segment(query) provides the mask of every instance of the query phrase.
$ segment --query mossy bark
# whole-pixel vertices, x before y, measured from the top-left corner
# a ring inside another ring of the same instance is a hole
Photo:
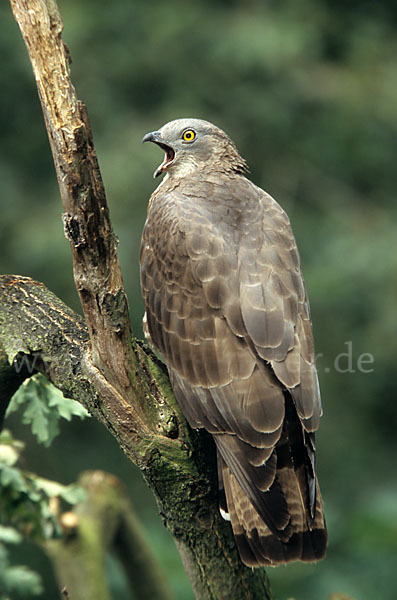
[[[230,525],[221,518],[218,511],[215,454],[211,437],[203,432],[193,432],[188,426],[173,396],[164,368],[145,346],[133,341],[132,346],[136,359],[134,376],[140,381],[137,404],[140,408],[138,424],[129,404],[91,364],[88,332],[83,320],[43,285],[25,277],[17,276],[0,276],[0,342],[14,371],[19,371],[22,364],[26,373],[42,372],[67,396],[80,402],[109,429],[127,455],[141,470],[146,481],[155,494],[164,523],[174,537],[197,598],[203,599],[270,599],[269,585],[263,569],[252,570],[244,566],[239,559]],[[144,429],[139,429],[139,422],[145,423]]]

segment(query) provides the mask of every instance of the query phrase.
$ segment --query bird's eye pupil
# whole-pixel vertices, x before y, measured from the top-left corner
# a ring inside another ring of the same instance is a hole
[[[182,137],[184,141],[188,141],[189,142],[194,140],[196,136],[195,132],[192,130],[187,130],[183,133]]]

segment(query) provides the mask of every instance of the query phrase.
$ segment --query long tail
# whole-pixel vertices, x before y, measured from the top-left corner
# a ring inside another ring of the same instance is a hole
[[[220,484],[224,489],[221,495],[222,514],[228,513],[242,561],[249,566],[270,565],[274,566],[298,560],[311,562],[324,558],[327,542],[327,533],[325,524],[321,494],[314,470],[314,455],[313,436],[304,432],[291,402],[286,411],[286,419],[282,434],[274,450],[275,473],[272,484],[265,489],[249,478],[244,479],[236,469],[232,459],[239,451],[241,444],[235,436],[224,435],[214,436],[218,449]],[[241,465],[245,457],[238,455],[238,461]]]
[[[286,537],[273,533],[256,511],[229,468],[223,462],[222,469],[222,475],[227,507],[236,541],[242,561],[249,566],[270,565],[274,566],[298,560],[305,561],[316,561],[324,558],[327,541],[327,536],[322,508],[322,502],[319,488],[316,482],[316,496],[315,517],[311,525],[307,522],[307,518],[301,507],[301,502],[297,488],[288,481],[288,496],[287,501],[291,518]],[[287,472],[285,479],[289,479]]]

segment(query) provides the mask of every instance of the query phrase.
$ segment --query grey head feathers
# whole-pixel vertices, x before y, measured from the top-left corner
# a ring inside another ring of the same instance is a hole
[[[245,161],[239,154],[234,144],[224,131],[207,121],[193,118],[182,118],[167,123],[158,130],[145,135],[142,142],[150,141],[160,146],[165,152],[164,160],[154,173],[154,177],[166,172],[173,177],[183,177],[199,169],[205,168],[212,171],[243,174],[247,170]]]

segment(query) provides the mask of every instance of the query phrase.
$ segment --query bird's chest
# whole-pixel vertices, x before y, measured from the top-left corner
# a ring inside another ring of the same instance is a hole
[[[185,254],[185,235],[180,220],[175,202],[167,196],[161,197],[153,197],[149,206],[148,217],[144,229],[142,243],[142,252],[148,254],[152,255],[152,259],[156,260],[161,269],[167,268],[174,263],[177,255]]]
[[[218,272],[223,275],[228,271],[227,266],[237,269],[241,256],[246,255],[245,247],[249,247],[251,252],[256,256],[256,248],[260,246],[262,211],[261,205],[245,198],[241,192],[237,197],[233,190],[226,188],[221,188],[207,184],[204,191],[186,187],[182,191],[174,190],[170,193],[155,194],[150,204],[143,240],[143,258],[141,265],[143,269],[156,269],[157,279],[161,278],[164,283],[184,282],[184,288],[194,289]]]
[[[214,236],[225,241],[226,244],[237,247],[244,236],[253,234],[261,218],[261,208],[258,204],[255,208],[243,200],[239,202],[230,194],[221,194],[222,190],[215,190],[210,187],[206,193],[201,194],[188,189],[181,193],[154,198],[149,211],[147,225],[151,233],[151,238],[153,245],[161,238],[162,243],[172,244],[176,235],[179,239],[191,236],[200,236],[210,238]],[[164,237],[164,232],[168,232],[170,234]]]

